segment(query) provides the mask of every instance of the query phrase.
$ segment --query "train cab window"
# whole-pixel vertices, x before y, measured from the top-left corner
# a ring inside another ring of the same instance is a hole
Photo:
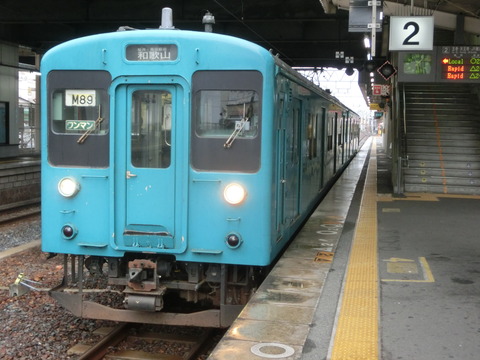
[[[221,90],[202,90],[197,92],[194,101],[195,107],[198,112],[196,118],[196,134],[201,137],[218,137],[229,138],[234,131],[238,132],[237,136],[251,138],[257,135],[258,131],[258,107],[259,109],[258,95],[255,91]]]
[[[135,91],[132,96],[131,137],[131,153],[132,165],[136,167],[149,168],[166,168],[170,166],[171,154],[172,102],[172,96],[170,92],[162,90],[145,91]]]
[[[87,130],[89,135],[106,135],[108,132],[108,122],[103,123],[102,104],[104,108],[109,104],[103,104],[101,99],[106,99],[106,91],[102,89],[56,89],[52,95],[52,129],[55,134],[83,135]]]
[[[53,71],[48,74],[47,82],[49,99],[48,116],[49,131],[48,136],[48,155],[50,163],[55,166],[108,167],[109,157],[109,99],[108,90],[111,80],[110,73],[103,71]]]
[[[256,172],[260,166],[262,87],[263,78],[261,73],[257,71],[199,71],[193,74],[192,83],[192,91],[191,162],[193,168],[200,171],[219,171]]]

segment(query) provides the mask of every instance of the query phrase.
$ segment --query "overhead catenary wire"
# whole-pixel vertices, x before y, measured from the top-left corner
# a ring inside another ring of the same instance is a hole
[[[213,1],[236,20],[243,25],[250,31],[258,37],[261,41],[266,43],[267,44],[285,59],[287,59],[293,63],[293,59],[290,58],[281,51],[278,49],[266,39],[245,22],[243,16],[240,18],[222,4],[217,0]]]

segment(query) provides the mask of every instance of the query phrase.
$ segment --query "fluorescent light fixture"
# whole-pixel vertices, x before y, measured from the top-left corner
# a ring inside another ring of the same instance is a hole
[[[371,46],[370,40],[368,36],[365,36],[364,39],[364,44],[365,48],[369,49]]]

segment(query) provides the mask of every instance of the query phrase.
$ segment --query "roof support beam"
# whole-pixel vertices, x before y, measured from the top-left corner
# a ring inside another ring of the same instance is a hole
[[[436,27],[454,31],[457,29],[457,16],[456,14],[439,11],[436,11],[422,7],[401,4],[396,2],[388,1],[383,1],[383,11],[385,16],[434,16],[434,22]],[[465,16],[465,20],[464,31],[471,34],[480,35],[480,19],[469,16]],[[350,0],[319,0],[327,13],[327,8],[331,12],[331,6],[342,9],[348,9],[350,4]]]

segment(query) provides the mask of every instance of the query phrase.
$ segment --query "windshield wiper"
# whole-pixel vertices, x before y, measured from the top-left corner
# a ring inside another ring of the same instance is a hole
[[[235,123],[235,129],[224,144],[224,148],[230,148],[237,137],[238,135],[242,133],[245,126],[250,119],[253,115],[253,106],[254,96],[252,96],[250,102],[248,110],[246,112],[246,103],[243,104],[243,117],[240,121]]]
[[[99,105],[98,117],[91,128],[86,131],[77,141],[78,144],[83,144],[87,138],[101,123],[104,119],[105,118],[101,117],[101,105]]]
[[[249,120],[249,118],[244,117],[241,121],[237,122],[236,122],[234,131],[233,132],[227,140],[224,145],[224,148],[230,148],[237,137],[243,130],[246,124]]]

